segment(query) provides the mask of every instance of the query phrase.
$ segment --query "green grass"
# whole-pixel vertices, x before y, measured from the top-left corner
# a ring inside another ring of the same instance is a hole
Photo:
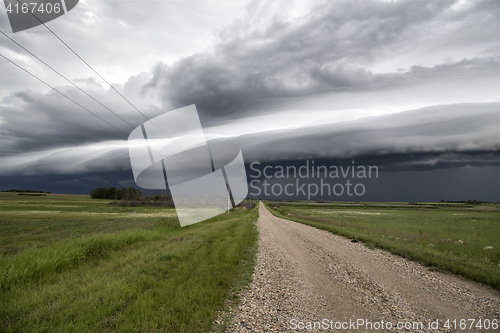
[[[14,196],[1,193],[0,199],[2,247],[3,253],[0,257],[0,306],[0,332],[97,332],[101,331],[122,332],[208,332],[213,326],[213,320],[218,312],[225,309],[225,301],[236,297],[234,291],[248,283],[252,271],[257,233],[254,223],[259,213],[256,208],[248,210],[240,208],[198,224],[182,228],[178,224],[174,210],[169,208],[131,207],[115,207],[105,200],[92,200],[84,197],[47,195],[47,197]],[[4,236],[10,240],[4,243]]]
[[[470,208],[463,206],[444,206],[431,204],[432,208],[379,207],[368,205],[355,206],[327,205],[302,205],[267,203],[267,207],[275,215],[326,230],[349,238],[353,241],[361,241],[371,248],[377,247],[442,271],[452,272],[473,280],[490,285],[496,289],[500,289],[500,210],[491,204]]]
[[[109,204],[111,200],[92,199],[87,196],[48,194],[44,197],[19,196],[15,193],[0,193],[0,254],[14,254],[29,248],[37,248],[63,240],[74,239],[83,236],[98,235],[104,233],[110,233],[133,228],[151,228],[159,221],[166,218],[173,224],[177,224],[175,209],[171,208],[149,207],[120,207]]]

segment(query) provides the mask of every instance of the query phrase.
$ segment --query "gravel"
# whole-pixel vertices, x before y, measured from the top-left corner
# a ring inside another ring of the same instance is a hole
[[[354,331],[351,325],[359,320],[370,321],[373,326],[364,323],[356,328],[361,332],[445,332],[460,331],[453,328],[453,320],[457,319],[457,329],[461,319],[500,320],[500,292],[457,276],[434,272],[418,264],[378,249],[369,249],[360,242],[354,243],[347,239],[313,227],[274,217],[261,203],[257,227],[260,234],[257,261],[251,284],[240,295],[240,301],[232,316],[226,332],[297,332]],[[398,322],[408,325],[421,322],[423,327],[412,326],[408,329],[395,329]],[[470,321],[467,321],[467,329],[462,331],[475,332],[496,332],[500,330],[469,329]],[[438,330],[428,326],[430,321],[434,324],[437,319],[439,324]],[[443,326],[449,318],[451,330]],[[387,321],[393,325],[393,329],[387,329]],[[383,319],[384,325],[376,329],[377,322],[380,326]]]

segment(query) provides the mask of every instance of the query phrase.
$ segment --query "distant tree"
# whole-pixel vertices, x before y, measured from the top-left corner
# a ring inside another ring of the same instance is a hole
[[[117,190],[116,191],[115,198],[113,199],[120,200],[127,200],[125,201],[134,200],[140,200],[142,193],[141,191],[131,187],[127,187],[129,188],[124,188]]]
[[[474,200],[467,200],[465,203],[465,204],[470,205],[479,205],[483,202],[480,201]]]
[[[114,187],[104,188],[106,187],[100,187],[92,191],[90,191],[90,196],[91,198],[100,199],[115,199],[116,193],[116,188]]]
[[[143,193],[139,190],[131,187],[119,189],[117,189],[114,187],[104,188],[106,187],[99,187],[89,193],[91,198],[99,199],[122,200],[128,201],[133,200],[140,200]]]

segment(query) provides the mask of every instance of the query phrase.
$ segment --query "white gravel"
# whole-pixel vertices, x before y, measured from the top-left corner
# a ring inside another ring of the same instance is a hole
[[[488,287],[454,276],[431,271],[427,268],[381,250],[370,250],[361,243],[353,243],[345,238],[301,224],[275,217],[261,204],[257,227],[260,234],[258,256],[253,279],[248,288],[240,296],[240,302],[232,317],[227,332],[323,332],[328,331],[389,332],[500,332],[500,330],[469,329],[470,320],[466,330],[446,329],[444,325],[447,319],[456,320],[458,326],[461,319],[500,320],[500,293]],[[373,323],[390,322],[394,329],[377,329],[360,325],[357,330],[347,329],[335,330],[335,323],[339,325],[350,320],[354,322],[363,319]],[[398,321],[404,323],[422,322],[424,328],[398,329],[394,328]],[[324,325],[318,329],[305,329],[308,322],[312,327],[316,321]],[[439,329],[428,328],[429,319],[432,323],[439,319]]]

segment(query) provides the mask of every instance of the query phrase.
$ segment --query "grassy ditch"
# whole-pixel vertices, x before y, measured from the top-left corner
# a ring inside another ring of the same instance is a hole
[[[85,332],[89,331],[134,332],[208,332],[213,326],[213,321],[217,313],[225,308],[225,300],[236,297],[231,291],[244,286],[251,277],[257,233],[254,223],[258,216],[257,208],[239,208],[206,221],[183,228],[179,227],[174,210],[169,208],[129,207],[112,206],[106,201],[90,201],[86,198],[65,196],[59,197],[49,194],[45,197],[20,197],[3,199],[7,194],[0,194],[0,212],[3,218],[0,225],[3,252],[0,256],[1,286],[0,291],[0,332]]]

